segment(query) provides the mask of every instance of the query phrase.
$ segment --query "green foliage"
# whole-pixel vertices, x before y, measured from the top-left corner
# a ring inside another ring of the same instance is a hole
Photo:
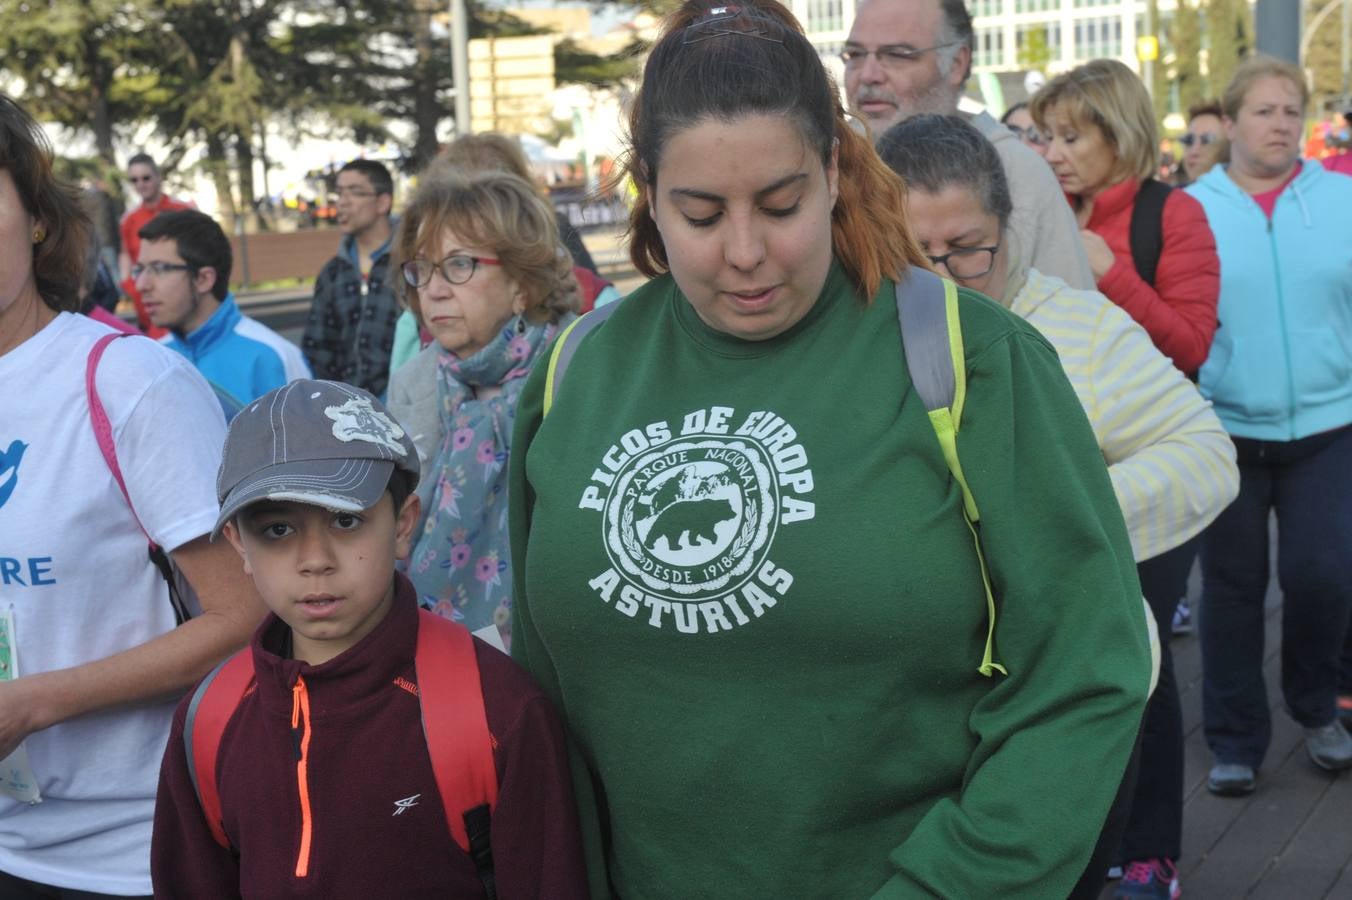
[[[1174,81],[1178,87],[1180,113],[1186,114],[1188,109],[1196,105],[1206,97],[1207,84],[1200,71],[1200,60],[1202,25],[1200,9],[1186,0],[1178,0],[1171,28],[1171,40],[1175,56]]]
[[[640,74],[642,54],[648,49],[647,43],[636,39],[617,54],[610,56],[603,56],[585,50],[569,37],[556,43],[554,50],[555,80],[559,83],[576,83],[602,87],[613,86],[627,80],[637,78]]]
[[[1313,94],[1320,97],[1342,96],[1345,91],[1345,78],[1352,78],[1352,72],[1346,77],[1342,70],[1342,11],[1334,8],[1317,25],[1311,37],[1304,64],[1313,74]],[[1305,21],[1307,28],[1328,5],[1338,5],[1339,0],[1310,0]]]
[[[1252,15],[1247,0],[1208,0],[1206,8],[1206,33],[1208,40],[1208,95],[1218,97],[1222,95],[1239,61],[1253,49],[1254,33]]]
[[[1027,32],[1025,41],[1022,46],[1018,48],[1017,61],[1023,70],[1045,72],[1052,59],[1052,50],[1049,44],[1047,27],[1036,27]]]

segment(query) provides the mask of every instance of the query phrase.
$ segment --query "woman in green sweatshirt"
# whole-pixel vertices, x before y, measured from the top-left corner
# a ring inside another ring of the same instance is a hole
[[[514,651],[565,715],[589,848],[591,889],[595,897],[1064,897],[1083,870],[1132,749],[1149,685],[1150,653],[1130,545],[1095,437],[1053,351],[1033,329],[978,294],[963,291],[967,394],[958,448],[981,511],[981,536],[999,604],[993,654],[1006,673],[980,674],[989,621],[976,552],[953,481],[902,356],[892,278],[925,261],[906,224],[903,187],[845,121],[834,87],[791,14],[771,0],[735,7],[688,3],[670,19],[650,58],[631,119],[631,174],[642,187],[631,221],[635,265],[654,277],[581,341],[561,385],[539,366],[521,394],[509,483],[515,602]]]

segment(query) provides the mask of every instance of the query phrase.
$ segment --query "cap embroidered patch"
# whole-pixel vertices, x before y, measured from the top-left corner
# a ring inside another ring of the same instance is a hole
[[[325,415],[334,421],[332,432],[335,438],[347,442],[358,440],[384,446],[400,456],[404,456],[407,451],[399,441],[405,434],[404,430],[387,415],[374,409],[370,400],[363,397],[354,397],[340,406],[330,406],[325,409]]]

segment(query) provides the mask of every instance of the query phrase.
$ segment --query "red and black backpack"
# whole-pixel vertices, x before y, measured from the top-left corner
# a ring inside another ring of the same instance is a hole
[[[492,811],[496,808],[498,782],[473,639],[465,628],[426,610],[419,610],[415,666],[423,729],[435,780],[453,839],[471,857],[490,900],[496,896],[490,839]],[[220,664],[206,676],[192,694],[184,723],[183,736],[189,773],[211,834],[222,847],[232,849],[222,823],[219,753],[223,733],[255,679],[252,650],[246,647]]]

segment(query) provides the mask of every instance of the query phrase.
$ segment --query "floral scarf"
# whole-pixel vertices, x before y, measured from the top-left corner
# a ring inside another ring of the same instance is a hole
[[[559,330],[560,324],[534,325],[516,315],[486,347],[464,360],[445,350],[438,352],[437,395],[441,426],[439,448],[425,466],[418,490],[423,509],[408,570],[422,605],[475,631],[493,622],[504,626],[510,617],[512,584],[506,502],[508,454],[520,392],[530,371]],[[472,388],[501,386],[503,391],[486,399],[476,399]]]

